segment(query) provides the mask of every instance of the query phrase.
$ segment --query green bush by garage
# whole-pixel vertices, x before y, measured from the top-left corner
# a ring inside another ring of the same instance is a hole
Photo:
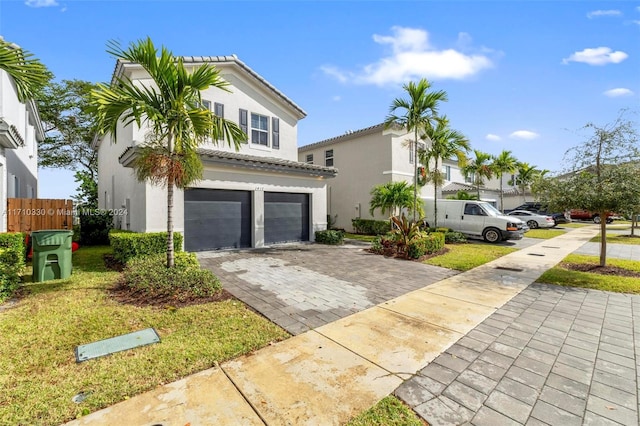
[[[10,298],[15,292],[20,285],[21,275],[24,271],[26,254],[25,238],[25,234],[21,233],[4,233],[0,235],[0,302]]]
[[[116,230],[112,230],[109,234],[110,245],[112,246],[114,258],[123,264],[126,264],[132,258],[157,254],[166,253],[167,247],[167,232],[143,233],[139,233],[128,231]],[[176,252],[182,251],[183,237],[181,233],[174,232],[174,248]]]

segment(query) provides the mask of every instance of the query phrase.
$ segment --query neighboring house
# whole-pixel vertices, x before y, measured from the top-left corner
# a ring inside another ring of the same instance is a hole
[[[7,211],[7,198],[36,198],[38,194],[38,171],[37,167],[38,151],[38,142],[44,140],[44,132],[36,105],[31,99],[24,104],[18,100],[16,89],[13,79],[4,71],[0,69],[0,201],[2,216],[0,223],[0,232],[6,232],[8,215],[17,213]]]
[[[185,233],[185,250],[198,251],[236,247],[260,247],[277,242],[314,240],[314,231],[326,229],[326,181],[338,172],[332,168],[297,162],[297,124],[307,113],[235,56],[184,57],[185,66],[189,67],[209,63],[217,67],[231,92],[210,88],[202,93],[202,99],[216,114],[237,122],[250,138],[238,152],[224,144],[207,143],[199,150],[204,166],[203,179],[184,191],[176,190],[174,201],[174,230]],[[95,142],[98,152],[99,208],[114,209],[115,227],[141,232],[166,231],[167,224],[166,189],[136,180],[132,166],[136,153],[135,147],[144,142],[149,128],[133,125],[118,127],[116,144],[109,135]],[[125,76],[142,85],[151,81],[140,65],[118,60],[113,78]]]
[[[300,147],[298,151],[298,160],[308,164],[329,167],[335,167],[340,171],[336,178],[329,182],[327,190],[327,212],[335,222],[335,227],[351,230],[353,218],[386,220],[389,216],[381,213],[378,208],[372,217],[369,211],[370,193],[374,186],[393,181],[406,181],[412,184],[414,176],[414,161],[410,135],[405,130],[393,129],[386,129],[383,123],[355,131],[350,131],[343,135]],[[433,197],[433,187],[428,185],[421,188],[418,194],[418,198]]]

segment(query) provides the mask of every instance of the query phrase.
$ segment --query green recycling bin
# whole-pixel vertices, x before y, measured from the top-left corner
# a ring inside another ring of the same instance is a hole
[[[33,254],[33,282],[39,282],[57,279],[65,279],[70,277],[72,268],[72,239],[73,231],[67,230],[41,230],[39,231],[33,231],[31,235]]]

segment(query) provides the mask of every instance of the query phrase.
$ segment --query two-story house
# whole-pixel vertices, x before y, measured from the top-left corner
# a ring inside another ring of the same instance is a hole
[[[8,215],[17,213],[7,211],[7,198],[36,198],[38,194],[38,170],[37,166],[38,152],[38,142],[44,140],[44,131],[38,112],[37,107],[33,100],[29,100],[24,103],[19,101],[14,80],[4,71],[0,69],[0,208],[2,215],[0,222],[0,232],[6,232]]]
[[[297,162],[297,124],[307,113],[234,55],[207,57],[183,57],[186,67],[196,67],[204,63],[214,64],[220,71],[221,76],[229,85],[230,93],[213,87],[201,93],[203,101],[217,115],[237,122],[250,138],[238,152],[225,144],[208,142],[198,150],[204,165],[203,179],[183,191],[176,190],[174,202],[174,230],[184,232],[186,251],[200,251],[236,247],[259,247],[279,242],[313,240],[314,231],[326,229],[326,181],[338,173],[334,168]],[[132,167],[136,154],[135,147],[144,142],[148,129],[144,124],[140,128],[134,124],[118,127],[116,144],[109,135],[97,141],[99,172],[99,208],[114,209],[116,227],[142,232],[165,231],[167,218],[166,189],[136,180]],[[119,60],[116,65],[114,77],[125,77],[145,85],[151,80],[140,65]]]

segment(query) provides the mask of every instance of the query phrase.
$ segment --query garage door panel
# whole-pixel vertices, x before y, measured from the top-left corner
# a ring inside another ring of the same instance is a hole
[[[250,193],[246,191],[237,191],[202,189],[193,189],[185,191],[185,248],[189,251],[200,251],[227,248],[251,247],[251,200]]]
[[[265,232],[265,243],[269,244],[278,242],[297,241],[309,241],[309,194],[280,193],[266,192],[264,200],[265,222],[264,226]]]

